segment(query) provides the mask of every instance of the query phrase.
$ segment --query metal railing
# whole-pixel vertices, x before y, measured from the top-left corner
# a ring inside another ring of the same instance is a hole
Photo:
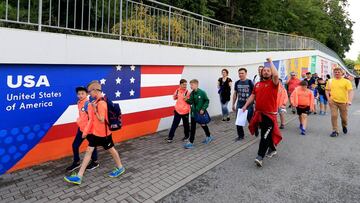
[[[339,60],[340,64],[346,69],[341,59],[335,52],[316,40],[311,38],[236,25],[223,22],[178,8],[152,0],[146,0],[146,4],[141,1],[133,0],[0,0],[0,26],[27,29],[32,29],[45,32],[70,33],[72,34],[141,42],[163,44],[178,46],[236,52],[257,51],[313,50],[319,50]]]

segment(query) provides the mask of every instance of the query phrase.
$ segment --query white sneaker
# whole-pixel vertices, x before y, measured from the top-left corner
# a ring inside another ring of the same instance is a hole
[[[276,155],[277,155],[277,151],[276,150],[274,151],[269,151],[266,156],[269,158],[271,158]]]

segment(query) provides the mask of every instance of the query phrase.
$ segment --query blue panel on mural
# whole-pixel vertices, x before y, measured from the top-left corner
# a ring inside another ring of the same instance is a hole
[[[116,100],[138,98],[140,93],[140,77],[141,71],[138,66],[82,66],[60,65],[0,65],[0,135],[0,174],[3,174],[19,161],[30,150],[40,141],[69,105],[76,104],[75,88],[78,86],[85,86],[93,80],[100,80],[103,84],[103,89],[110,99]],[[117,87],[120,91],[127,92],[134,90],[132,95],[128,94],[121,95],[121,99],[116,95]],[[128,81],[129,85],[121,85],[121,80]]]

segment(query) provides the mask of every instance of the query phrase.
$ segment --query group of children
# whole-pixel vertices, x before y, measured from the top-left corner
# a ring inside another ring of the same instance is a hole
[[[209,99],[205,91],[199,88],[199,82],[196,78],[190,81],[191,94],[187,89],[187,81],[184,79],[180,79],[180,86],[175,92],[173,96],[174,100],[176,100],[173,122],[167,140],[168,144],[173,142],[174,134],[176,129],[179,125],[181,120],[183,121],[184,133],[184,138],[182,139],[185,143],[183,148],[190,149],[194,148],[194,143],[196,131],[196,125],[200,124],[203,129],[205,133],[206,137],[203,142],[204,144],[208,144],[214,139],[210,132],[209,128],[207,125],[210,121],[210,117],[207,111],[209,104]],[[191,127],[191,129],[189,125],[189,114],[190,112]]]
[[[81,184],[85,170],[92,170],[98,167],[96,147],[100,146],[111,153],[116,165],[114,170],[109,173],[109,177],[117,177],[124,173],[125,169],[122,164],[119,154],[115,149],[111,131],[109,127],[108,112],[108,105],[102,93],[101,84],[97,81],[93,81],[86,87],[77,87],[76,90],[78,100],[77,104],[78,108],[78,120],[77,118],[78,129],[72,145],[73,155],[73,163],[66,169],[69,173],[79,168],[79,173],[73,173],[72,175],[64,177],[65,181],[75,184]],[[176,103],[174,113],[174,118],[167,141],[169,143],[173,142],[174,133],[181,120],[183,121],[184,131],[185,135],[183,139],[185,148],[190,149],[194,147],[194,143],[196,130],[196,124],[199,123],[207,136],[202,143],[209,144],[213,139],[207,125],[210,121],[210,117],[207,111],[209,100],[205,91],[198,88],[199,84],[198,80],[194,79],[190,81],[191,93],[187,89],[187,81],[184,79],[180,79],[180,86],[175,92],[173,96]],[[80,164],[79,150],[80,146],[86,138],[89,143],[82,163]],[[189,113],[191,117],[191,130],[189,124]]]
[[[78,99],[77,103],[79,115],[77,120],[78,130],[72,145],[74,159],[72,165],[67,168],[67,171],[71,172],[79,168],[79,172],[65,177],[64,180],[70,183],[77,184],[81,184],[85,170],[91,170],[97,168],[99,165],[97,161],[97,154],[96,147],[100,146],[109,151],[115,161],[116,167],[109,174],[110,177],[117,177],[124,173],[125,169],[122,164],[119,154],[115,149],[111,131],[109,127],[108,111],[108,107],[102,92],[101,84],[97,81],[93,81],[88,84],[87,88],[81,87],[76,88],[76,91]],[[89,143],[82,163],[80,165],[79,149],[80,145],[86,138]]]

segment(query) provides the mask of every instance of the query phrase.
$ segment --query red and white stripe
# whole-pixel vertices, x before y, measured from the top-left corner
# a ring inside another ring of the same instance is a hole
[[[164,118],[173,115],[173,107],[175,103],[172,97],[172,95],[178,86],[183,72],[183,66],[141,66],[141,86],[140,99],[113,101],[120,104],[123,114],[124,125],[131,124],[158,118]],[[62,125],[75,122],[78,115],[76,105],[70,105],[55,123],[54,125]]]

